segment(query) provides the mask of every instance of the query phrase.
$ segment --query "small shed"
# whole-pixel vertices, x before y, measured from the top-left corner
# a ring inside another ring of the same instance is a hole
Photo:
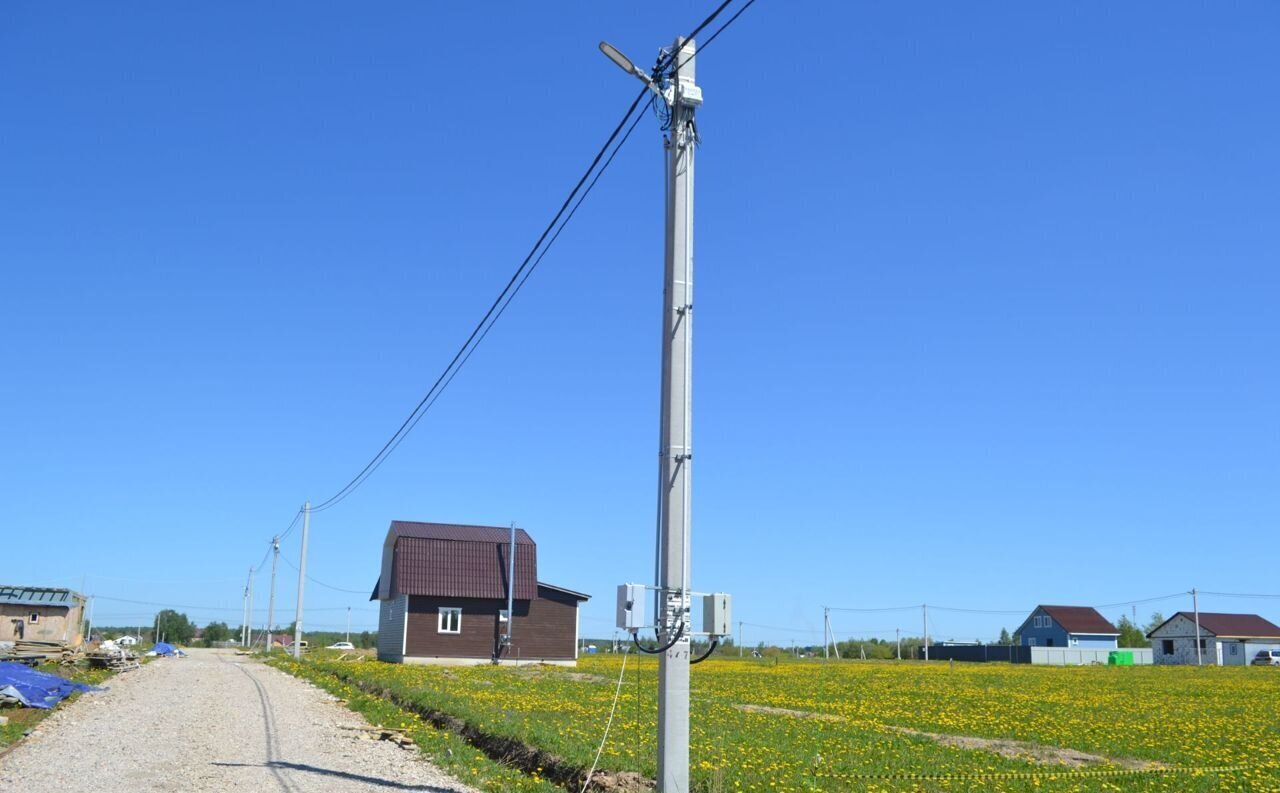
[[[1180,610],[1146,635],[1151,642],[1154,661],[1156,665],[1195,665],[1199,662],[1205,665],[1247,665],[1259,650],[1280,649],[1280,627],[1258,615],[1204,612],[1199,613],[1199,656],[1196,647],[1196,614]]]
[[[67,588],[9,585],[0,585],[0,641],[17,641],[54,642],[78,647],[83,641],[85,596]]]
[[[1117,628],[1092,607],[1040,605],[1036,607],[1017,631],[1022,646],[1094,649],[1117,649],[1119,633]]]
[[[515,530],[514,580],[510,580],[512,544],[510,528],[469,525],[392,521],[384,541],[381,573],[370,599],[379,601],[378,659],[386,661],[425,664],[543,663],[575,665],[579,648],[578,606],[590,596],[537,580],[537,545],[524,529]],[[507,610],[509,593],[513,601],[511,613]]]

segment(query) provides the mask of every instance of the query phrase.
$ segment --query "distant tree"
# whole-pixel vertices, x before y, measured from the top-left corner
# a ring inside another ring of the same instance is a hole
[[[1119,631],[1118,646],[1125,648],[1138,648],[1145,647],[1148,643],[1144,631],[1131,621],[1129,617],[1122,615],[1117,621],[1116,626]]]
[[[1012,637],[1006,629],[1002,627],[998,641],[998,644],[1002,646],[1007,646],[1013,643]]]
[[[231,637],[231,628],[224,622],[211,622],[205,627],[203,636],[206,646],[212,646],[216,642],[228,641]]]
[[[159,612],[156,619],[157,628],[160,638],[167,642],[178,644],[189,644],[197,628],[185,614],[170,609],[166,609]]]
[[[363,649],[372,648],[376,646],[376,635],[369,631],[362,631],[358,637],[357,646]]]
[[[1149,633],[1153,631],[1162,624],[1165,620],[1161,612],[1153,612],[1151,616],[1150,620],[1144,630],[1145,633]]]

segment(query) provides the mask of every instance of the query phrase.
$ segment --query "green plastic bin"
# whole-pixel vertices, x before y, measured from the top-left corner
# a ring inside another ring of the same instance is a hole
[[[1113,666],[1134,666],[1134,661],[1133,653],[1130,651],[1111,651],[1108,656],[1108,665]]]

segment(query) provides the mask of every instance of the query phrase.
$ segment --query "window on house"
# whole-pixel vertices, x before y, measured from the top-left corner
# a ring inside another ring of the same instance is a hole
[[[1028,641],[1028,646],[1036,646],[1037,644],[1037,640],[1033,637],[1029,637],[1027,641]]]
[[[1162,654],[1167,655],[1174,655],[1174,640],[1166,639],[1162,641]]]
[[[498,619],[499,623],[504,623],[509,622],[509,613],[507,609],[500,609],[498,613]]]
[[[1073,646],[1078,645],[1079,641],[1077,637],[1073,636],[1069,638],[1069,643]]]
[[[1038,615],[1033,618],[1033,627],[1037,629],[1041,627],[1041,616]]]
[[[462,609],[454,607],[441,607],[438,611],[438,633],[456,634],[460,633],[460,628]]]
[[[1207,649],[1207,640],[1203,638],[1199,638],[1199,645],[1202,651]]]
[[[39,622],[39,613],[31,613],[28,621],[31,625]]]
[[[1230,655],[1238,655],[1238,645],[1234,644],[1230,644]]]

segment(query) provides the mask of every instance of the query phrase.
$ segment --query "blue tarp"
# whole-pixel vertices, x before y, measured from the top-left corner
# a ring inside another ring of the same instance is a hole
[[[85,684],[71,681],[57,675],[40,672],[15,662],[0,662],[0,694],[15,698],[28,707],[44,709],[51,708],[72,693],[81,692],[96,691],[101,689]]]
[[[151,650],[158,656],[173,656],[184,657],[186,653],[172,645],[166,642],[157,642]]]

